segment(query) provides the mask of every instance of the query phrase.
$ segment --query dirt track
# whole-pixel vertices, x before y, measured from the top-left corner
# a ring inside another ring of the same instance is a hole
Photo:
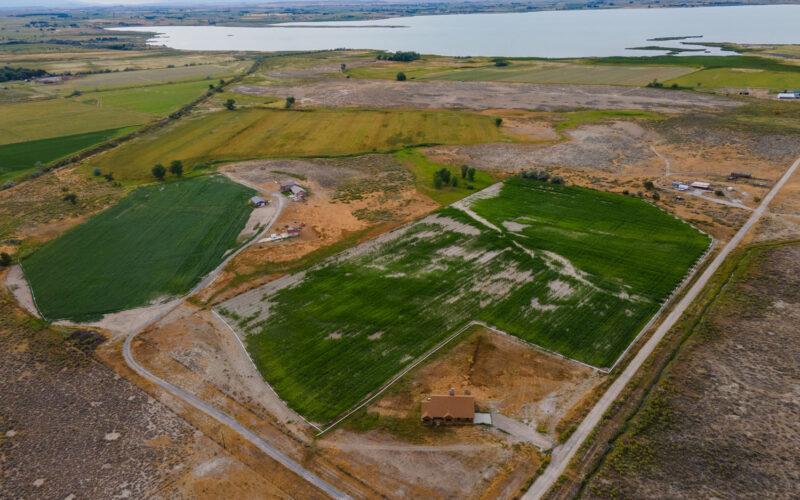
[[[739,106],[737,101],[714,96],[658,89],[603,86],[513,84],[492,82],[396,82],[384,80],[351,80],[324,81],[295,87],[244,85],[235,87],[232,91],[244,94],[284,97],[294,96],[301,106],[437,109],[441,108],[482,110],[487,109],[517,109],[550,111],[581,108],[606,109],[633,109],[666,112],[679,112],[701,109],[718,109]]]

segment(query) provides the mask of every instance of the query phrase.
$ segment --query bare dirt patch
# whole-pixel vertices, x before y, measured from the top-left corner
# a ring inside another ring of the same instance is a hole
[[[678,112],[693,109],[716,109],[739,106],[738,102],[714,96],[645,88],[602,86],[511,84],[492,82],[449,82],[445,81],[403,82],[375,80],[349,79],[345,80],[330,80],[292,87],[245,85],[236,86],[233,90],[241,94],[283,97],[294,96],[301,106],[399,108],[436,109],[440,108],[484,110],[493,108],[502,109],[520,109],[553,111],[563,109],[587,108],[598,109],[636,109],[666,112]]]
[[[551,434],[554,438],[555,424],[601,379],[601,375],[591,368],[544,353],[512,337],[476,327],[474,331],[444,354],[416,369],[390,389],[387,395],[370,405],[367,411],[389,416],[419,420],[419,402],[429,394],[446,394],[451,387],[460,393],[468,390],[476,399],[476,404],[485,410],[496,411]]]

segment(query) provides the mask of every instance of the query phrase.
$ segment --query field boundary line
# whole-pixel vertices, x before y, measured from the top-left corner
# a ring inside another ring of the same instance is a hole
[[[471,327],[474,323],[470,322],[442,341],[399,373],[389,380],[386,384],[360,404],[335,421],[329,426],[314,436],[319,437],[362,408],[371,402],[392,386],[396,382],[406,374],[462,333]]]
[[[214,316],[224,324],[226,328],[230,331],[241,347],[247,358],[250,362],[252,366],[259,375],[261,374],[246,348],[241,339],[234,329],[213,309],[211,311]],[[262,381],[273,395],[288,409],[294,414],[318,431],[323,431],[320,427],[309,421],[304,417],[295,411],[284,401],[280,397],[271,385],[261,376]]]
[[[609,369],[600,369],[600,371],[606,374],[611,373],[633,347],[658,319],[662,317],[665,311],[672,302],[672,301],[691,281],[696,275],[698,271],[708,259],[712,251],[716,246],[717,240],[713,238],[702,255],[697,259],[692,267],[687,273],[682,281],[664,301],[659,309],[643,327],[633,340],[632,340]]]
[[[49,323],[50,321],[43,313],[37,302],[31,282],[25,277],[25,273],[24,269],[22,265],[22,260],[19,263],[20,270],[22,274],[22,278],[27,284],[29,291],[30,289],[31,296],[34,306],[38,312],[41,318]]]

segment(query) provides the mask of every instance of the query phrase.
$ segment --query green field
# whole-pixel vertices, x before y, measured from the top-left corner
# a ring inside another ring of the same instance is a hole
[[[45,164],[77,152],[104,141],[108,138],[117,137],[133,131],[136,127],[119,128],[53,138],[9,144],[0,146],[0,182],[35,170],[37,161]]]
[[[224,303],[219,310],[247,334],[248,349],[264,377],[293,408],[315,421],[326,422],[347,410],[461,325],[478,319],[540,346],[597,366],[611,366],[707,247],[708,237],[640,199],[574,187],[555,186],[516,178],[506,182],[498,196],[473,202],[472,209],[500,229],[495,231],[458,208],[448,207],[375,242],[366,243],[355,252],[311,270],[294,285],[274,291],[258,289]]]
[[[430,160],[422,153],[413,149],[407,149],[396,153],[395,157],[402,161],[414,175],[416,190],[442,205],[448,205],[478,190],[483,189],[496,182],[489,173],[482,171],[476,171],[474,181],[469,181],[461,177],[460,168],[450,166],[437,163]],[[440,189],[436,189],[433,184],[434,173],[443,168],[447,168],[451,171],[451,175],[457,176],[460,184],[456,187],[450,186],[445,186]],[[467,187],[472,185],[473,189]]]
[[[6,118],[0,125],[0,145],[5,144],[87,133],[147,123],[155,117],[168,114],[202,95],[208,88],[208,81],[197,81],[180,83],[139,87],[135,89],[89,92],[74,96],[0,105],[0,110]]]
[[[152,69],[93,74],[69,80],[57,86],[60,88],[72,88],[89,89],[100,87],[130,85],[138,85],[157,82],[179,82],[183,80],[199,80],[208,77],[213,79],[232,75],[241,71],[247,66],[247,62],[238,61],[233,63],[223,64],[211,64],[183,67]]]
[[[23,262],[25,274],[30,283],[40,312],[49,320],[66,319],[85,321],[99,318],[103,314],[145,305],[156,299],[186,293],[199,279],[217,266],[227,251],[237,246],[237,238],[251,213],[247,201],[253,191],[221,177],[204,177],[177,182],[170,182],[137,189],[116,205],[45,245]]]
[[[199,162],[289,156],[303,157],[336,156],[368,152],[394,150],[417,144],[463,144],[511,140],[496,127],[492,117],[454,111],[404,111],[340,109],[299,110],[251,109],[215,112],[191,117],[155,136],[134,140],[88,164],[87,169],[97,166],[105,171],[112,170],[119,178],[133,180],[150,178],[150,170],[155,163],[167,163],[178,158],[190,167]]]
[[[667,86],[676,83],[681,86],[690,87],[736,87],[759,87],[779,89],[793,89],[800,88],[800,72],[778,71],[755,69],[716,68],[714,69],[707,69],[664,82]]]

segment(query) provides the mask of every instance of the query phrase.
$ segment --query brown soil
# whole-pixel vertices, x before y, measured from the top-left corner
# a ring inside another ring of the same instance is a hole
[[[800,283],[800,245],[786,245],[755,251],[695,332],[623,436],[583,494],[590,498],[794,498],[800,486],[797,459],[800,454],[800,422],[797,418],[800,402],[796,387],[800,372],[796,361],[800,355],[797,323],[800,318],[800,304],[797,300]]]
[[[496,411],[528,424],[554,436],[556,423],[603,377],[593,369],[540,351],[514,338],[477,327],[474,332],[462,340],[443,355],[415,370],[390,390],[388,394],[370,406],[367,411],[400,418],[418,418],[420,401],[429,394],[446,394],[451,387],[458,392],[468,391],[475,396],[477,406],[485,411]]]
[[[195,296],[201,303],[212,299],[215,303],[277,278],[282,272],[260,272],[265,263],[292,263],[314,251],[334,244],[374,227],[384,230],[417,218],[438,208],[438,204],[413,190],[413,178],[407,170],[390,155],[367,155],[362,157],[325,160],[274,160],[240,163],[226,167],[226,171],[255,185],[273,190],[276,182],[294,177],[302,184],[311,188],[307,202],[288,202],[271,232],[278,233],[285,225],[306,224],[299,237],[275,242],[255,243],[236,257],[212,285]],[[246,283],[230,286],[236,275],[251,275]]]
[[[23,183],[13,188],[0,191],[0,242],[9,238],[23,240],[28,238],[43,241],[54,238],[70,227],[84,220],[89,216],[112,205],[124,195],[125,191],[104,180],[88,178],[70,169],[61,169]],[[62,199],[67,192],[77,194],[76,206]]]
[[[291,87],[248,85],[237,86],[232,91],[244,94],[281,97],[295,96],[300,106],[438,109],[445,108],[484,110],[492,108],[505,109],[521,109],[551,111],[580,108],[603,109],[638,109],[665,112],[679,112],[694,109],[721,109],[741,105],[736,101],[714,96],[656,89],[591,85],[544,85],[486,82],[427,81],[423,82],[399,82],[384,80],[347,79],[343,80],[329,80]]]

